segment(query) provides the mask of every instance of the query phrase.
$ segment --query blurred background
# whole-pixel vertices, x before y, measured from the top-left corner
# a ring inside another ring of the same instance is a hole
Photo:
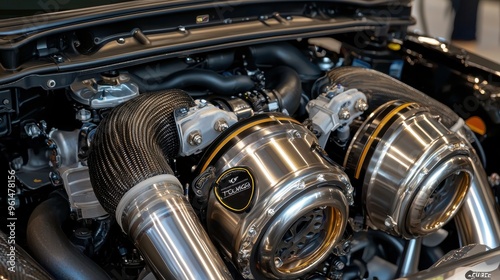
[[[415,0],[413,6],[413,14],[417,20],[417,25],[410,27],[411,30],[418,31],[418,33],[426,33],[435,37],[441,37],[477,54],[500,63],[500,0],[479,0],[477,9],[476,32],[476,40],[452,40],[452,33],[454,25],[455,12],[452,5],[452,1],[459,5],[465,1],[476,1],[474,0]],[[470,2],[465,5],[461,8],[465,8],[458,23],[459,28],[458,33],[468,32],[466,30],[472,26],[468,23],[474,19],[474,9],[470,9]]]

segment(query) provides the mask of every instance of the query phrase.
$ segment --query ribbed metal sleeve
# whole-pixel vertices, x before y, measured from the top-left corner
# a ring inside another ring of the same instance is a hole
[[[55,279],[47,273],[42,267],[21,248],[13,243],[9,244],[9,240],[7,235],[4,232],[0,231],[0,279],[9,279],[13,280],[20,279],[31,279],[36,280]],[[14,250],[10,249],[14,248]]]
[[[445,105],[423,93],[383,73],[369,69],[354,67],[340,67],[327,72],[330,82],[340,84],[345,87],[355,88],[367,95],[370,102],[370,106],[374,109],[390,100],[414,101],[426,106],[430,107],[432,113],[440,116],[443,122],[448,128],[452,126],[458,121],[459,117],[455,112]]]
[[[138,97],[116,107],[111,112],[99,125],[92,142],[88,162],[91,183],[98,199],[105,210],[113,216],[120,200],[127,191],[137,184],[151,177],[162,174],[172,174],[172,171],[166,159],[176,156],[179,150],[180,144],[174,118],[174,110],[183,107],[191,107],[195,105],[194,101],[188,94],[181,90],[168,90],[159,92],[143,94]]]

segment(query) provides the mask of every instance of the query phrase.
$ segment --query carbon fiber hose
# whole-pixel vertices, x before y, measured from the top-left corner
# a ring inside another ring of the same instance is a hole
[[[88,160],[90,179],[98,200],[106,211],[113,215],[120,200],[127,191],[140,182],[157,175],[173,173],[167,159],[177,155],[180,145],[173,113],[177,108],[194,106],[194,101],[188,94],[180,90],[169,90],[160,92],[143,94],[136,98],[117,107],[102,121],[98,127],[93,140]]]
[[[351,88],[355,88],[367,95],[371,108],[376,108],[389,101],[398,99],[417,102],[430,108],[434,114],[440,115],[444,124],[449,128],[457,123],[459,116],[453,110],[429,96],[385,74],[374,70],[356,67],[339,67],[328,72],[327,76],[329,80],[328,83],[332,83],[340,84],[345,87]]]
[[[9,238],[4,232],[0,231],[0,279],[9,279],[13,280],[22,279],[30,279],[37,280],[54,279],[34,260],[21,248],[17,245],[13,245],[12,240],[9,244]],[[16,250],[10,250],[13,246]]]
[[[116,217],[118,224],[129,236],[153,271],[157,279],[231,279],[232,277],[197,217],[192,207],[184,194],[182,185],[174,175],[167,160],[178,155],[180,144],[174,116],[175,109],[196,105],[189,95],[181,90],[169,90],[155,93],[143,94],[114,108],[106,118],[98,126],[91,147],[88,160],[90,179],[97,198],[105,210]]]

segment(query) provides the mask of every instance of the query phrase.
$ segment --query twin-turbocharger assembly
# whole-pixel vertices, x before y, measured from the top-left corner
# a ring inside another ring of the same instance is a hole
[[[189,200],[184,191],[184,187],[173,174],[169,161],[179,155],[182,146],[175,115],[176,110],[197,105],[184,91],[176,90],[142,95],[115,108],[97,129],[88,161],[91,181],[97,197],[106,211],[114,215],[125,233],[131,237],[158,278],[224,279],[232,276],[217,252],[225,257],[240,275],[247,279],[264,278],[281,279],[298,278],[316,269],[348,235],[346,229],[350,219],[350,206],[359,202],[366,219],[366,225],[406,239],[423,236],[439,229],[455,215],[465,198],[472,180],[474,155],[465,139],[448,129],[427,107],[414,102],[394,100],[375,105],[360,91],[342,91],[329,86],[310,109],[311,124],[307,126],[283,113],[258,113],[244,120],[228,119],[229,126],[217,134],[215,139],[205,150],[198,165],[193,168],[196,178],[189,186]],[[330,160],[335,157],[324,152],[325,145],[338,145],[333,149],[326,149],[330,153],[336,153],[335,158],[344,158],[343,167]],[[335,143],[333,131],[341,133],[344,144]],[[320,136],[312,127],[323,128]],[[364,121],[353,121],[365,113]],[[340,119],[337,115],[328,118],[328,114],[342,114]]]

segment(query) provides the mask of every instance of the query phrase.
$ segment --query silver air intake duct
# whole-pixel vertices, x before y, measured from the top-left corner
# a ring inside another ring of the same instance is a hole
[[[158,279],[231,279],[231,276],[196,216],[187,199],[183,194],[182,187],[168,164],[168,159],[177,155],[179,151],[179,140],[173,114],[174,110],[181,107],[190,107],[194,105],[193,100],[184,92],[177,89],[162,92],[145,94],[114,108],[100,124],[95,134],[88,160],[90,179],[98,200],[107,212],[114,215],[122,228],[132,239]]]
[[[357,131],[348,149],[344,164],[346,171],[359,181],[362,188],[362,198],[371,226],[397,236],[412,238],[426,235],[437,230],[453,218],[463,204],[471,184],[473,169],[473,161],[470,147],[464,139],[449,130],[440,122],[439,117],[432,115],[427,107],[423,107],[413,102],[391,101],[377,108],[366,120]]]
[[[279,114],[261,114],[240,122],[231,127],[215,140],[207,151],[198,168],[200,175],[193,185],[197,194],[207,193],[206,221],[209,235],[236,267],[244,278],[295,279],[311,271],[329,255],[344,233],[348,216],[348,205],[352,198],[352,190],[348,178],[340,168],[330,163],[317,143],[317,138],[305,127],[290,117]],[[200,198],[195,195],[195,200]]]

